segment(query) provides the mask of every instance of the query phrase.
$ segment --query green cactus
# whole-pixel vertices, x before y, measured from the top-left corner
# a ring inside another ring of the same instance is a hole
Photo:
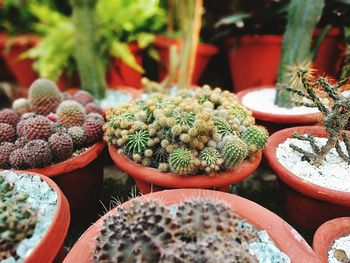
[[[233,130],[231,126],[224,118],[220,117],[214,117],[214,123],[217,128],[218,131],[222,136],[229,135]]]
[[[136,131],[135,133],[128,136],[128,140],[126,144],[126,148],[129,154],[133,155],[134,154],[143,154],[143,153],[147,147],[147,143],[149,139],[149,135],[147,131],[139,130],[141,131]]]
[[[75,126],[82,126],[85,120],[85,111],[82,105],[76,101],[72,100],[65,100],[58,106],[57,110],[58,120],[62,125],[63,126],[67,128]]]
[[[225,167],[229,170],[240,164],[247,156],[248,154],[248,147],[246,143],[241,139],[237,136],[232,136],[234,137],[229,138],[223,143],[222,152]]]
[[[241,136],[247,145],[250,153],[255,153],[263,149],[267,143],[269,135],[267,129],[262,126],[258,126],[254,125],[248,127],[243,131]]]
[[[199,157],[202,162],[205,161],[202,164],[204,168],[207,173],[216,172],[217,172],[220,170],[220,166],[223,160],[221,157],[221,155],[217,149],[212,147],[205,147],[201,152]]]
[[[231,112],[234,117],[239,124],[248,123],[248,121],[250,125],[253,124],[254,120],[252,119],[251,115],[248,111],[247,109],[242,106],[238,104],[234,105],[232,105],[231,110]]]
[[[193,112],[188,112],[180,110],[174,110],[172,115],[176,120],[177,124],[182,125],[187,125],[190,127],[192,127],[196,118],[196,114]]]
[[[195,160],[193,155],[191,151],[183,148],[179,148],[170,153],[169,158],[169,162],[170,168],[175,174],[182,175],[190,175],[194,173],[196,169],[196,167],[194,163]]]

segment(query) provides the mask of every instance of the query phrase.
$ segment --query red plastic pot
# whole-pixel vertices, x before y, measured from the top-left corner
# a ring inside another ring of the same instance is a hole
[[[279,130],[295,126],[308,125],[315,125],[320,123],[322,117],[321,113],[313,113],[305,114],[289,115],[266,113],[261,111],[257,111],[249,108],[242,103],[244,96],[249,93],[263,89],[275,89],[275,87],[256,87],[248,89],[240,91],[236,94],[239,101],[242,105],[246,107],[251,111],[253,116],[256,120],[257,124],[264,126],[268,129],[270,134],[271,134]]]
[[[322,126],[305,126],[303,127],[295,127],[282,130],[275,133],[269,138],[268,143],[264,151],[264,155],[269,165],[283,183],[282,187],[287,215],[292,223],[303,229],[310,230],[314,230],[326,221],[338,217],[350,215],[350,193],[334,190],[313,184],[295,175],[284,167],[277,159],[276,154],[276,150],[279,144],[283,143],[287,138],[291,138],[294,133],[305,134],[311,134],[317,137],[327,137],[328,135]]]
[[[276,215],[257,204],[253,202],[238,196],[225,193],[207,190],[195,189],[178,189],[174,190],[167,190],[146,195],[135,198],[134,200],[144,200],[155,199],[167,205],[179,204],[190,198],[197,197],[203,197],[216,200],[220,200],[227,203],[234,213],[238,214],[259,229],[266,230],[271,238],[279,249],[290,257],[292,262],[305,263],[314,263],[319,261],[314,253],[303,238],[289,225]],[[65,259],[64,263],[71,263],[75,262],[86,263],[92,262],[92,255],[94,248],[93,244],[96,242],[96,238],[100,231],[103,221],[108,215],[115,214],[115,209],[106,214],[94,224],[84,233],[73,247]],[[129,201],[121,205],[126,208],[130,206],[132,201]]]
[[[247,160],[245,161],[234,169],[230,171],[222,172],[215,176],[200,175],[184,177],[169,173],[161,173],[158,169],[142,166],[130,160],[126,157],[118,153],[116,147],[112,145],[109,145],[109,152],[112,159],[119,168],[129,175],[133,177],[138,188],[142,194],[158,191],[171,188],[214,188],[221,191],[227,191],[230,185],[234,184],[244,179],[250,175],[256,170],[260,163],[262,154],[258,153],[253,160]]]
[[[232,38],[227,41],[228,55],[232,80],[234,84],[234,91],[236,92],[253,87],[265,85],[275,85],[277,73],[280,60],[281,46],[283,38],[281,35],[248,35],[237,38]]]
[[[49,227],[40,241],[36,246],[29,256],[24,260],[24,263],[52,262],[61,262],[65,255],[64,248],[64,241],[69,228],[70,220],[69,206],[68,202],[66,198],[58,186],[49,178],[40,174],[29,172],[24,172],[33,175],[39,175],[43,181],[45,181],[57,194],[57,208],[55,214]],[[21,173],[21,171],[17,171],[17,173]]]
[[[166,76],[168,72],[169,60],[169,54],[170,46],[174,44],[179,45],[180,43],[179,41],[161,35],[155,37],[154,45],[158,52],[160,56],[160,60],[158,68],[159,76],[159,80],[162,81]],[[210,59],[214,55],[218,52],[218,48],[213,45],[201,43],[198,44],[197,50],[194,69],[192,79],[192,84],[196,85],[199,79]]]
[[[340,238],[345,236],[350,235],[350,217],[345,217],[341,218],[338,218],[328,221],[319,227],[315,234],[313,241],[313,248],[315,252],[320,259],[322,263],[328,263],[328,252],[333,245],[334,241]]]
[[[124,63],[121,59],[117,58],[113,58],[107,73],[107,83],[110,88],[115,88],[119,86],[128,86],[136,88],[141,88],[141,78],[142,74],[138,71]],[[137,43],[132,43],[128,45],[131,52],[135,57],[136,61],[139,65],[142,65],[142,50],[138,47]]]
[[[42,174],[50,178],[58,185],[69,201],[73,223],[80,223],[89,221],[95,217],[97,210],[101,193],[103,180],[103,160],[100,155],[105,146],[105,142],[99,142],[94,144],[91,148],[79,155],[63,162],[40,169],[30,169],[29,171]]]
[[[23,53],[37,44],[39,40],[38,36],[32,35],[20,35],[15,37],[8,37],[5,46],[3,50],[2,55],[7,66],[11,72],[15,77],[18,83],[21,87],[28,88],[34,80],[38,78],[37,73],[33,70],[32,66],[34,61],[31,59],[22,59],[21,56]]]

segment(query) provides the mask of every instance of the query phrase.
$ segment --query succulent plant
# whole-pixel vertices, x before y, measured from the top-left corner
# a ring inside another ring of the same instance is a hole
[[[67,134],[71,137],[75,149],[79,149],[83,147],[89,143],[85,134],[84,128],[79,126],[74,126],[67,129]]]
[[[240,227],[243,220],[232,212],[227,205],[219,201],[194,198],[177,205],[176,214],[172,213],[170,208],[154,200],[134,201],[129,208],[118,207],[116,213],[106,218],[99,235],[94,253],[94,262],[121,262],[125,263],[132,262],[158,262],[162,263],[173,262],[258,262],[257,258],[249,253],[248,244],[256,240],[258,231],[253,227],[248,228]]]
[[[89,103],[94,101],[94,97],[88,92],[83,90],[79,90],[73,95],[73,99],[83,105],[85,105]]]
[[[50,112],[55,112],[58,106],[62,100],[61,94],[55,83],[49,80],[45,79],[38,79],[33,82],[29,89],[28,101],[31,106],[32,111],[38,114],[47,116]]]
[[[11,125],[4,123],[0,123],[0,143],[5,142],[13,142],[15,140],[16,134],[15,130]]]
[[[85,108],[85,110],[86,114],[93,113],[97,113],[101,115],[105,114],[104,113],[100,106],[95,103],[91,102],[90,102],[86,104],[84,108]]]
[[[55,133],[51,135],[48,141],[51,152],[52,152],[53,158],[59,161],[63,161],[71,157],[73,152],[73,141],[70,136],[66,133],[58,132],[60,133]]]
[[[268,131],[262,126],[258,126],[254,125],[246,128],[242,133],[242,138],[247,145],[249,150],[249,152],[254,153],[263,149],[263,148],[266,144],[268,140]]]
[[[4,109],[0,111],[0,123],[5,123],[15,127],[16,126],[18,121],[19,121],[19,117],[17,113],[14,110],[10,109]]]
[[[248,147],[246,143],[240,138],[237,136],[233,136],[226,139],[227,138],[224,139],[227,140],[223,142],[222,151],[222,155],[224,160],[224,164],[227,169],[231,169],[233,168],[242,162],[246,157],[248,153]]]
[[[16,146],[12,143],[8,142],[4,142],[0,144],[0,167],[1,169],[5,169],[9,168],[9,159],[10,155],[16,148]]]
[[[82,105],[76,101],[72,100],[65,100],[58,106],[57,110],[58,120],[64,127],[68,128],[74,126],[82,126],[85,120],[85,111]]]
[[[17,169],[24,169],[28,167],[27,162],[26,164],[25,158],[23,154],[23,150],[21,149],[16,149],[10,154],[9,158],[9,162],[12,168]]]
[[[50,122],[46,117],[40,115],[33,118],[24,121],[23,127],[23,131],[20,132],[21,133],[23,132],[23,136],[28,140],[40,139],[47,140],[50,136],[52,133],[51,123]]]
[[[104,118],[101,114],[93,112],[92,112],[88,114],[87,113],[86,120],[95,120],[99,121],[103,123],[105,122]]]
[[[92,143],[102,140],[103,136],[103,122],[96,120],[89,119],[91,120],[86,120],[83,125],[84,130],[88,141]]]
[[[12,104],[12,109],[15,111],[20,115],[22,115],[26,113],[30,112],[30,105],[28,99],[24,98],[21,98],[14,100]]]
[[[23,148],[28,142],[28,140],[24,137],[19,137],[15,142],[16,149],[17,148]]]
[[[16,247],[19,242],[25,238],[30,237],[32,234],[37,221],[36,212],[28,207],[27,200],[28,196],[24,192],[20,192],[14,189],[12,185],[6,182],[4,178],[0,175],[0,260],[3,260],[11,256],[16,256]]]
[[[152,94],[146,99],[139,100],[110,109],[106,114],[107,122],[104,126],[105,133],[104,137],[107,142],[116,146],[120,153],[124,154],[129,158],[145,166],[156,168],[164,172],[172,172],[179,175],[191,175],[205,173],[214,176],[216,172],[231,169],[255,153],[253,147],[242,141],[243,132],[256,123],[250,112],[239,104],[235,96],[227,91],[223,91],[219,88],[211,89],[208,85],[193,92],[179,92],[175,95],[169,96],[162,94]],[[234,141],[224,151],[223,142],[225,137],[236,137],[240,139],[237,146]],[[261,150],[266,144],[262,141],[257,150]],[[235,148],[242,145],[243,149]]]
[[[52,160],[52,154],[50,150],[48,142],[45,141],[40,139],[35,139],[37,140],[32,140],[28,142],[25,146],[22,151],[23,155],[28,166],[32,168],[42,168],[50,164]]]

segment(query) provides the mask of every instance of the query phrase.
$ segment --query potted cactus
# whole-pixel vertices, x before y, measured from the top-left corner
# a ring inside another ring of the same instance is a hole
[[[315,229],[324,222],[335,217],[350,215],[349,163],[350,149],[349,131],[344,131],[350,116],[350,98],[343,95],[338,90],[340,84],[330,84],[326,78],[322,77],[317,78],[308,70],[301,68],[296,73],[296,78],[300,78],[306,92],[289,89],[298,96],[300,101],[304,96],[311,102],[308,106],[316,106],[322,114],[323,126],[316,126],[294,127],[278,131],[270,137],[265,153],[267,161],[283,183],[288,216],[295,224],[308,229]]]
[[[338,218],[328,221],[319,227],[315,234],[313,241],[313,248],[315,252],[320,259],[322,263],[334,262],[336,263],[349,262],[350,260],[350,218],[348,217],[341,217],[343,218]]]
[[[265,128],[254,125],[254,120],[249,111],[239,104],[234,95],[218,88],[212,90],[208,85],[196,90],[180,91],[174,96],[155,94],[144,100],[139,100],[111,109],[107,113],[107,122],[104,126],[105,139],[109,144],[109,150],[112,158],[119,167],[134,178],[138,187],[142,193],[168,188],[216,188],[225,191],[229,185],[238,182],[252,173],[260,163],[262,150],[267,142],[268,134]]]
[[[68,230],[70,220],[69,207],[67,200],[61,191],[53,181],[46,177],[38,174],[30,173],[21,173],[9,171],[1,171],[0,177],[0,262],[52,262],[54,259],[58,261],[62,260],[64,253],[63,243]]]
[[[97,206],[102,184],[103,171],[102,162],[98,157],[104,148],[105,144],[102,140],[103,133],[102,128],[104,123],[103,110],[93,102],[94,98],[88,92],[78,91],[73,96],[66,93],[61,93],[53,82],[45,79],[38,79],[30,86],[28,99],[22,98],[14,101],[11,109],[4,109],[0,111],[0,132],[1,136],[0,155],[0,168],[33,171],[47,176],[53,179],[67,196],[71,206],[73,219],[86,218],[94,213]],[[82,186],[77,192],[76,188],[77,184]]]
[[[136,198],[125,203],[109,212],[87,230],[75,245],[65,259],[64,263],[77,262],[98,262],[102,258],[107,261],[118,262],[246,262],[318,262],[314,253],[301,236],[285,222],[271,212],[248,200],[237,196],[208,190],[190,189],[178,189],[158,192]],[[137,230],[136,236],[132,233]]]

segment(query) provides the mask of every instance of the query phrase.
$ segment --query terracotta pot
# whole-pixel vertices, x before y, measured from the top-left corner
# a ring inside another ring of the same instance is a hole
[[[31,59],[21,59],[20,56],[29,49],[36,45],[39,41],[39,37],[32,35],[20,35],[15,37],[8,37],[2,55],[7,66],[11,72],[15,77],[18,83],[21,87],[28,88],[34,80],[38,78],[37,73],[33,70],[32,66],[34,61]]]
[[[119,86],[128,86],[136,88],[141,88],[141,78],[142,74],[138,71],[124,63],[121,59],[117,58],[113,58],[110,64],[107,74],[107,82],[109,87],[114,89]],[[131,52],[135,57],[137,63],[142,66],[142,50],[138,47],[137,43],[132,43],[128,45]]]
[[[263,89],[275,89],[275,87],[257,87],[248,89],[240,91],[236,94],[238,99],[241,104],[251,110],[253,115],[256,120],[257,124],[264,126],[268,129],[270,134],[282,129],[291,127],[295,126],[308,125],[315,125],[320,123],[322,117],[321,113],[298,114],[296,115],[288,115],[268,113],[263,112],[254,110],[246,106],[242,102],[244,96],[249,93]]]
[[[69,206],[68,202],[66,198],[58,186],[49,178],[40,174],[29,172],[24,172],[33,175],[39,175],[43,181],[45,181],[51,188],[51,189],[57,193],[57,208],[51,223],[49,227],[46,231],[44,235],[31,253],[24,261],[24,263],[53,262],[61,262],[64,257],[65,253],[64,248],[64,241],[69,227],[70,219]],[[16,171],[17,173],[21,173],[21,171]]]
[[[214,188],[221,191],[227,191],[230,185],[234,184],[244,179],[253,173],[259,165],[261,161],[261,153],[258,153],[253,161],[247,160],[245,161],[234,169],[230,171],[222,172],[216,176],[200,175],[184,177],[169,173],[161,173],[158,169],[142,166],[130,160],[123,155],[118,153],[116,147],[112,145],[109,145],[109,152],[112,159],[119,168],[129,175],[132,176],[135,181],[138,188],[142,194],[158,191],[171,188]]]
[[[100,155],[105,146],[105,142],[99,142],[94,144],[91,148],[79,155],[63,162],[39,169],[30,169],[29,171],[42,174],[50,178],[58,185],[69,201],[73,223],[91,222],[91,220],[95,218],[100,198],[103,180],[103,160]]]
[[[311,134],[317,137],[327,137],[328,135],[322,126],[305,126],[303,127],[295,127],[282,130],[275,133],[270,137],[267,145],[264,151],[264,155],[269,165],[283,183],[282,187],[287,214],[292,224],[307,230],[314,230],[326,221],[338,217],[350,215],[350,193],[334,190],[313,184],[295,175],[284,167],[277,159],[276,154],[276,148],[288,138],[291,138],[294,133],[305,134]]]
[[[265,85],[275,85],[277,73],[280,61],[281,47],[283,39],[283,36],[279,35],[248,35],[237,38],[232,38],[227,41],[228,55],[232,80],[234,85],[234,91],[236,92],[253,87]]]
[[[169,60],[169,52],[171,44],[175,44],[179,45],[179,41],[161,35],[155,37],[154,45],[158,52],[160,56],[160,60],[158,69],[159,77],[159,81],[162,81],[166,76],[168,72]],[[201,43],[198,44],[197,50],[194,69],[192,79],[192,84],[196,85],[199,79],[210,59],[214,55],[218,52],[218,48],[213,45]]]
[[[167,190],[138,197],[133,200],[144,200],[155,199],[167,205],[179,204],[190,198],[197,197],[203,197],[211,199],[224,201],[229,205],[233,212],[245,219],[259,229],[266,230],[271,238],[279,249],[290,257],[292,262],[305,263],[310,263],[319,262],[315,254],[302,237],[289,225],[276,215],[257,204],[238,196],[225,193],[207,190],[193,189],[178,189],[174,190]],[[108,215],[115,214],[115,209],[106,214],[88,229],[81,237],[64,260],[65,263],[71,263],[76,262],[85,263],[92,262],[92,255],[96,238],[100,231],[103,221]],[[121,205],[126,208],[130,206],[132,201],[129,201]]]
[[[313,241],[313,248],[317,255],[320,259],[322,263],[328,263],[328,252],[333,245],[334,241],[340,238],[345,236],[350,235],[350,217],[345,217],[341,218],[338,218],[328,221],[319,227],[315,234]]]

